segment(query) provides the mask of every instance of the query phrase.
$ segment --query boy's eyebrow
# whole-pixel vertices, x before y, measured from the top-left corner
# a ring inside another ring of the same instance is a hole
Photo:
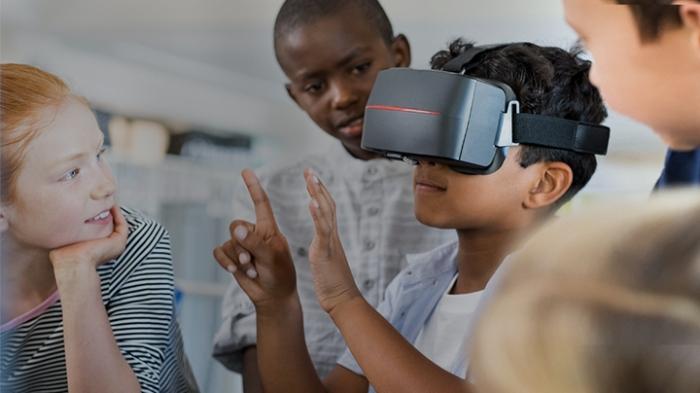
[[[366,50],[366,47],[360,46],[361,47],[356,47],[349,51],[347,55],[342,58],[341,60],[336,63],[336,67],[343,67],[349,64],[350,63],[363,52]]]
[[[341,58],[334,66],[336,68],[342,68],[346,66],[368,49],[364,46],[358,46],[349,51],[346,55]],[[310,71],[303,69],[297,74],[300,80],[305,80],[314,78],[325,73],[321,71],[316,70]]]

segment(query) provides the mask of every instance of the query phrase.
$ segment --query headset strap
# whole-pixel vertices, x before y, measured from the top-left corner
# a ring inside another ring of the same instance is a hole
[[[547,116],[522,113],[514,115],[513,126],[513,142],[524,144],[556,148],[583,153],[603,155],[607,154],[610,130],[607,126],[595,125],[583,122]]]

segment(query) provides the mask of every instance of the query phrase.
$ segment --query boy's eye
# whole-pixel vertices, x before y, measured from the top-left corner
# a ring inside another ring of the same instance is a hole
[[[71,180],[78,176],[80,172],[80,170],[79,168],[75,168],[64,174],[64,176],[60,179],[63,181]]]
[[[106,149],[107,148],[103,147],[98,151],[97,157],[98,161],[101,160],[102,156],[106,151]]]
[[[323,87],[323,83],[321,82],[314,82],[312,83],[307,84],[303,87],[303,91],[307,93],[313,94],[317,93],[321,91]]]
[[[371,62],[367,62],[354,67],[352,71],[353,74],[359,75],[365,73],[371,66]]]

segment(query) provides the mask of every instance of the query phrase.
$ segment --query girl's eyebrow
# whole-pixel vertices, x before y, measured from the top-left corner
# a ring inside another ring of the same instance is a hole
[[[91,155],[93,153],[84,152],[80,152],[58,160],[51,165],[54,166],[79,160]],[[97,148],[98,149],[102,147],[104,143],[104,135],[101,133],[98,141]]]
[[[53,165],[57,165],[65,163],[67,163],[80,160],[84,157],[89,155],[89,153],[81,152],[83,153],[77,153],[62,159],[57,160]]]

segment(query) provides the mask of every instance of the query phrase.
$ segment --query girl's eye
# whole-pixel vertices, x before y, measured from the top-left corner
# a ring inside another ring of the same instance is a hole
[[[104,147],[100,148],[100,149],[97,155],[98,162],[100,159],[101,161],[102,156],[106,151],[106,149],[107,148]]]
[[[63,176],[61,180],[65,181],[74,179],[74,178],[78,176],[80,172],[80,170],[79,168],[75,168],[68,172]]]

